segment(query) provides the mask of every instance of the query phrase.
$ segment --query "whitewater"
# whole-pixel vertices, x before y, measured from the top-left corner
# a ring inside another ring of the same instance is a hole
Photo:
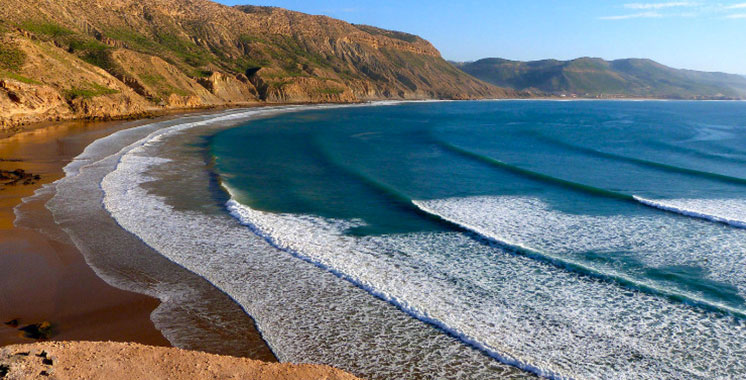
[[[403,372],[424,378],[664,379],[727,379],[745,373],[746,240],[743,228],[743,199],[739,197],[741,169],[730,161],[700,158],[706,146],[694,146],[672,125],[669,144],[678,144],[680,155],[657,156],[652,144],[634,144],[634,153],[609,143],[624,138],[619,127],[634,118],[640,136],[647,135],[645,116],[656,122],[661,109],[685,113],[676,102],[498,102],[390,103],[373,106],[311,106],[242,110],[124,131],[94,143],[66,169],[70,184],[87,176],[97,179],[104,208],[118,225],[171,262],[205,280],[225,294],[251,317],[268,345],[280,360],[331,364],[368,378],[400,378]],[[192,298],[142,286],[138,289],[175,304],[194,302]],[[176,343],[185,332],[167,324],[167,308],[153,316],[154,320],[171,331],[169,339]],[[540,137],[555,134],[559,125],[576,125],[559,137],[573,140],[578,149]],[[130,290],[134,285],[100,269],[99,275]],[[588,140],[584,123],[593,126],[604,139]],[[609,109],[620,114],[618,125],[606,120]],[[73,187],[58,186],[58,191],[74,197]]]

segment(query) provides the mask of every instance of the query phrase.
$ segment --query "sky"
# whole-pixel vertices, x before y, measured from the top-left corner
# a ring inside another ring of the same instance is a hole
[[[246,4],[276,6],[312,14],[322,14],[347,21],[417,34],[433,43],[447,60],[469,61],[487,57],[498,57],[517,60],[566,59],[588,56],[608,59],[631,58],[650,58],[666,65],[678,68],[746,74],[746,0],[720,1],[658,1],[642,2],[603,0],[346,0],[217,0],[227,5]]]

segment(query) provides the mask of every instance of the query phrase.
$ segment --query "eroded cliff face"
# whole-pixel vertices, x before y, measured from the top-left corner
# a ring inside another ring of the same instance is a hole
[[[248,6],[228,7],[205,0],[58,0],[3,0],[0,15],[0,125],[9,126],[38,121],[71,118],[111,118],[129,116],[163,109],[289,102],[352,102],[381,99],[460,99],[505,97],[517,94],[479,81],[465,74],[444,60],[430,43],[414,35],[349,23],[322,16],[313,16],[277,8]]]

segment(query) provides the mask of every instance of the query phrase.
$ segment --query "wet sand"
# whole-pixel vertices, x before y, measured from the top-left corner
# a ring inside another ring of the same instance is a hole
[[[17,320],[21,326],[47,321],[52,324],[52,340],[98,340],[125,341],[162,346],[171,345],[150,321],[150,314],[160,303],[156,299],[112,287],[99,278],[87,264],[74,245],[62,238],[65,234],[54,235],[55,225],[50,214],[44,206],[46,198],[23,204],[23,212],[34,216],[23,223],[34,228],[14,227],[14,207],[43,184],[54,182],[64,175],[62,168],[94,140],[137,123],[133,122],[67,122],[22,132],[0,140],[0,170],[22,169],[33,174],[41,175],[41,179],[32,185],[0,185],[0,322]],[[34,342],[16,328],[2,323],[0,327],[0,345]],[[46,229],[54,238],[37,230]]]

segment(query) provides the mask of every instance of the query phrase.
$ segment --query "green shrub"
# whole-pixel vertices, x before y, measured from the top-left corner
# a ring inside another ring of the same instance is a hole
[[[103,33],[109,38],[123,42],[131,49],[145,53],[154,53],[157,49],[157,44],[143,35],[127,29],[112,29]]]
[[[158,74],[140,74],[139,77],[144,83],[150,86],[157,86],[162,85],[166,81],[164,77]]]
[[[100,85],[96,83],[88,83],[83,87],[74,87],[70,89],[64,91],[65,98],[69,100],[80,98],[91,98],[104,95],[114,94],[120,92],[117,90],[111,89],[107,87]]]
[[[189,65],[195,67],[200,67],[212,62],[209,52],[190,41],[187,41],[173,34],[167,33],[158,33],[157,37],[159,44],[176,55]]]
[[[16,80],[23,83],[30,84],[41,84],[41,82],[39,82],[30,78],[25,77],[12,72],[4,72],[0,71],[0,78],[5,77],[3,78],[8,78]]]
[[[49,36],[55,38],[73,34],[72,31],[56,24],[49,22],[28,20],[20,24],[21,28],[33,33],[43,35]]]
[[[101,51],[109,49],[109,46],[102,43],[97,40],[90,38],[84,38],[77,36],[70,36],[64,39],[67,45],[70,52],[80,52]]]
[[[91,64],[102,68],[107,71],[109,71],[116,68],[117,66],[111,55],[111,52],[107,50],[91,50],[82,52],[81,58],[86,62]]]
[[[25,62],[26,58],[26,53],[16,47],[4,45],[0,45],[0,68],[7,69],[7,70],[16,71],[20,70]]]
[[[338,95],[343,93],[344,89],[339,88],[335,87],[323,87],[325,88],[320,88],[315,90],[318,94],[327,95]]]
[[[239,36],[239,41],[244,44],[259,43],[263,43],[268,44],[267,40],[261,37],[255,36],[253,35],[243,34]]]

